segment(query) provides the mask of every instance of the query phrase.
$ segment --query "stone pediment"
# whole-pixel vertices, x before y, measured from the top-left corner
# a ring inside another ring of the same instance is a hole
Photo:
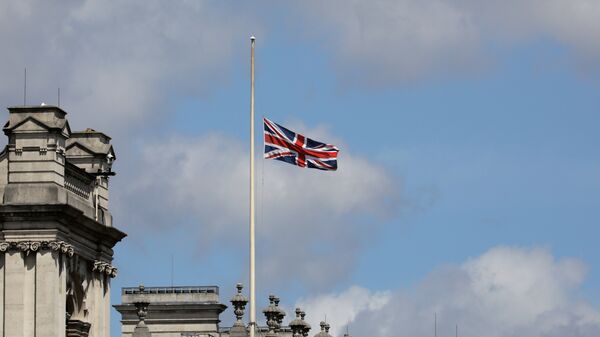
[[[13,128],[13,131],[26,132],[35,132],[48,131],[49,129],[50,128],[43,123],[31,117],[29,118],[24,120],[18,125]]]
[[[115,154],[112,145],[108,144],[101,149],[96,151],[83,144],[79,142],[70,140],[70,144],[68,144],[66,148],[66,152],[68,157],[80,157],[87,156],[106,155],[111,154],[115,159]]]
[[[75,156],[79,157],[88,156],[94,156],[96,153],[82,144],[78,143],[79,142],[74,142],[67,146],[66,150],[67,156]]]
[[[34,133],[39,132],[47,132],[53,130],[60,129],[62,134],[68,137],[71,133],[70,126],[66,120],[59,120],[51,125],[41,121],[36,118],[32,116],[28,116],[22,120],[15,123],[11,125],[10,121],[5,124],[4,128],[5,134],[7,131],[18,132],[30,132]]]
[[[11,129],[12,131],[27,132],[34,132],[47,131],[51,129],[48,125],[32,117],[29,117],[12,126],[6,126],[5,129]]]

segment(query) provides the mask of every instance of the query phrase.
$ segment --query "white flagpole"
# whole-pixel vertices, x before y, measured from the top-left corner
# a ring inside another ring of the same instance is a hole
[[[251,107],[250,116],[250,320],[249,324],[250,330],[250,337],[255,337],[256,321],[256,305],[255,282],[255,193],[254,170],[254,89],[254,81],[255,75],[254,60],[255,38],[253,35],[251,38],[251,99],[250,103]]]

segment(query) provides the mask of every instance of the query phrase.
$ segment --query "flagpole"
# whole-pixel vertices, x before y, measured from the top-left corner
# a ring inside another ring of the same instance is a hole
[[[250,112],[250,320],[249,324],[250,332],[250,337],[255,337],[256,321],[256,302],[255,279],[255,193],[254,170],[254,98],[254,87],[255,75],[254,60],[255,38],[253,35],[251,38],[251,89]]]

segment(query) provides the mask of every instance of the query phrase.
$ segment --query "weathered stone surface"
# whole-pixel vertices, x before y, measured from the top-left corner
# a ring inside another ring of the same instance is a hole
[[[85,322],[78,320],[70,320],[67,322],[66,333],[66,337],[88,337],[91,324],[87,322]]]
[[[54,106],[9,107],[9,120],[3,130],[10,140],[0,155],[0,286],[0,317],[4,317],[0,329],[0,336],[73,337],[110,337],[110,279],[116,276],[116,268],[112,266],[113,246],[125,237],[124,233],[112,227],[112,217],[108,209],[108,178],[114,158],[114,152],[107,136],[96,137],[88,146],[98,147],[90,158],[74,155],[72,163],[64,150],[72,134],[64,111]],[[92,143],[99,140],[101,145]]]
[[[151,333],[163,337],[180,337],[187,333],[200,333],[204,336],[208,334],[219,336],[218,331],[219,316],[227,307],[219,302],[218,287],[146,287],[141,291],[137,288],[122,288],[122,304],[113,306],[122,316],[122,336],[131,337],[138,322],[137,310],[135,304],[139,302],[149,302],[147,317],[145,323]]]

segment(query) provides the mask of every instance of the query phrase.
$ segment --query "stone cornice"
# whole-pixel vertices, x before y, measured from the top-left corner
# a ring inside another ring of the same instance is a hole
[[[51,250],[59,252],[64,254],[69,257],[71,257],[74,255],[74,251],[73,246],[63,241],[2,241],[0,244],[0,252],[6,252],[10,250],[17,250],[22,252],[28,255],[32,252],[36,252],[42,250]]]
[[[127,235],[114,227],[108,227],[84,215],[82,211],[70,205],[64,204],[49,204],[29,205],[5,204],[0,206],[0,226],[2,222],[28,221],[33,220],[37,221],[36,227],[45,227],[40,221],[49,220],[56,220],[61,223],[72,232],[76,232],[85,237],[93,237],[100,241],[106,243],[107,247],[112,247]],[[5,229],[8,226],[4,225]]]

